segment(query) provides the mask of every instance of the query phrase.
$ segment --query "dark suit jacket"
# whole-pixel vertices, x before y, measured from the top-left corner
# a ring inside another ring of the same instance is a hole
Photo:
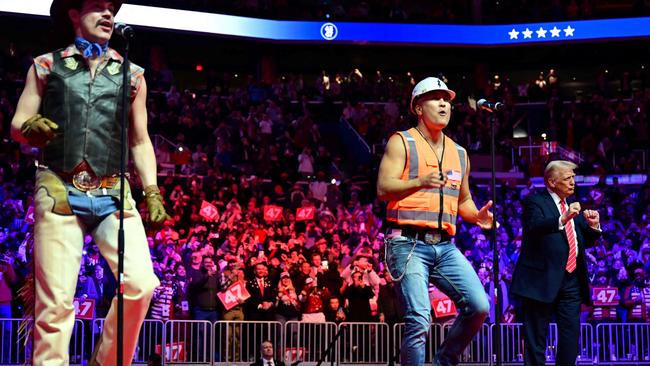
[[[520,255],[513,274],[511,292],[514,295],[547,303],[553,302],[560,288],[564,275],[569,252],[568,241],[565,231],[558,228],[558,223],[560,215],[551,195],[545,190],[543,193],[529,196],[523,201],[523,235]],[[578,253],[576,273],[580,284],[580,293],[583,303],[590,304],[591,300],[585,257],[585,248],[591,246],[601,233],[590,228],[585,218],[580,214],[573,219],[579,248]]]
[[[256,278],[247,281],[247,289],[251,296],[247,301],[245,306],[247,319],[254,320],[273,320],[273,315],[275,311],[274,306],[267,310],[258,309],[258,305],[262,304],[262,302],[270,302],[275,303],[277,294],[278,293],[268,277],[264,279],[264,294],[262,294]]]
[[[250,364],[250,366],[265,366],[261,358],[260,358],[256,360],[256,362]],[[280,361],[276,358],[273,359],[275,366],[285,366],[284,362]]]

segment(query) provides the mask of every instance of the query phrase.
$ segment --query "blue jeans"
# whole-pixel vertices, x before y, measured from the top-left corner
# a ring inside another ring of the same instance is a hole
[[[68,201],[73,211],[79,220],[85,224],[88,230],[94,230],[96,226],[108,216],[119,210],[118,201],[111,196],[94,196],[90,197],[81,191],[71,190],[68,196]]]
[[[194,308],[193,311],[193,320],[197,320],[210,321],[208,322],[214,323],[218,321],[219,319],[219,315],[217,311],[218,310],[205,310],[198,308]]]
[[[443,242],[436,245],[427,244],[422,241],[400,236],[387,240],[387,263],[393,277],[403,276],[397,283],[396,289],[404,307],[405,332],[401,348],[401,365],[424,365],[426,344],[431,322],[431,305],[428,293],[428,286],[430,281],[454,302],[459,313],[448,334],[435,357],[434,365],[458,365],[460,355],[481,327],[490,310],[488,298],[473,267],[452,242]]]
[[[192,360],[202,361],[209,360],[209,350],[211,349],[211,345],[214,341],[211,336],[210,329],[219,319],[219,313],[215,310],[206,310],[195,307],[192,310],[193,320],[209,321],[211,323],[211,327],[204,327],[204,323],[196,324],[195,335],[198,346],[198,354],[193,356]],[[216,360],[220,360],[220,356],[217,353],[219,349],[215,349],[215,354],[214,356]]]

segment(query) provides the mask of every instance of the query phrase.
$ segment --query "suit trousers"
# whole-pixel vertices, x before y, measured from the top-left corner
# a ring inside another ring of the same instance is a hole
[[[575,271],[571,274],[565,272],[561,287],[553,303],[546,303],[524,298],[523,303],[523,327],[525,346],[525,366],[538,366],[545,365],[546,359],[545,354],[547,335],[549,325],[554,315],[557,325],[558,334],[555,361],[557,366],[574,366],[578,353],[580,333],[580,308],[581,302],[579,281]]]
[[[118,257],[117,253],[119,220],[117,199],[110,196],[89,196],[68,186],[68,202],[74,214],[67,215],[54,212],[55,199],[49,195],[47,187],[37,186],[34,197],[35,210],[34,247],[35,297],[33,366],[56,366],[69,364],[69,344],[75,320],[73,302],[80,266],[85,235],[90,234],[116,277]],[[124,272],[124,353],[123,366],[131,365],[142,322],[146,314],[153,291],[160,283],[154,273],[143,223],[128,189],[125,196],[131,207],[125,210],[124,228],[125,236]],[[108,312],[99,344],[95,354],[95,362],[100,365],[111,366],[116,364],[117,299],[115,297]]]

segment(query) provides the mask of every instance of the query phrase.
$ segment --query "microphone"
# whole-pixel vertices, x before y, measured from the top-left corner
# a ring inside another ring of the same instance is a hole
[[[114,32],[122,37],[126,39],[131,39],[134,35],[134,31],[132,27],[124,23],[115,23],[114,26]]]
[[[504,103],[498,102],[489,102],[485,99],[481,99],[477,102],[477,106],[481,109],[485,110],[492,113],[493,112],[499,111],[504,109],[505,107]]]

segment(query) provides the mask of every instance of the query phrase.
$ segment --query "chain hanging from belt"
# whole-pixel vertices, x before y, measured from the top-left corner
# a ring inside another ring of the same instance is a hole
[[[412,256],[417,245],[417,238],[412,238],[413,242],[413,245],[407,256],[404,267],[404,269],[398,277],[394,277],[390,268],[389,261],[390,263],[388,252],[388,246],[390,239],[384,239],[385,260],[387,264],[386,268],[391,279],[395,282],[400,282],[406,273],[407,268]],[[392,254],[389,256],[392,257]]]

